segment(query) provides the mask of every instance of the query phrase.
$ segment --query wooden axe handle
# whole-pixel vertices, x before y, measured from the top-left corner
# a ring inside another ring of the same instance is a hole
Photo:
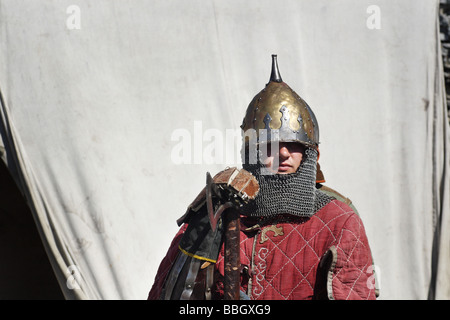
[[[239,211],[233,207],[226,210],[224,218],[225,218],[225,239],[224,244],[225,248],[224,265],[224,300],[239,300],[240,284],[240,222]]]

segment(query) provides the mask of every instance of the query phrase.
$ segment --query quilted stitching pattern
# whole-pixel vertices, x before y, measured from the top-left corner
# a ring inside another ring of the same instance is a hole
[[[338,258],[332,279],[333,295],[334,299],[375,299],[374,293],[367,285],[367,279],[371,274],[366,272],[371,263],[370,251],[362,222],[358,216],[346,205],[337,201],[333,201],[304,223],[281,223],[276,225],[283,228],[284,235],[275,236],[271,231],[267,232],[268,240],[262,244],[243,232],[241,234],[241,263],[251,268],[251,283],[249,295],[254,299],[312,299],[314,295],[318,265],[323,255],[332,245],[337,246]],[[220,257],[217,264],[220,271],[223,275],[223,257]]]
[[[324,254],[331,246],[335,246],[337,253],[336,265],[332,271],[331,284],[332,289],[331,296],[335,299],[375,299],[375,293],[372,286],[368,286],[369,280],[373,273],[369,272],[372,261],[369,247],[363,224],[359,217],[344,203],[334,200],[324,207],[307,221],[277,223],[277,227],[283,229],[282,235],[275,236],[273,231],[266,231],[267,240],[260,244],[260,234],[241,232],[241,264],[249,267],[250,274],[248,283],[243,276],[242,289],[248,293],[252,299],[312,299],[317,291],[318,279],[318,266]],[[183,226],[173,241],[166,256],[159,267],[154,284],[149,294],[149,299],[156,299],[160,294],[164,280],[178,252],[178,243],[186,226]],[[223,246],[216,264],[216,270],[223,275]],[[223,285],[219,279],[217,286],[218,294],[222,290]]]
[[[338,257],[335,269],[333,271],[333,293],[335,299],[370,299],[374,293],[373,290],[367,290],[369,286],[359,286],[358,283],[362,282],[367,284],[368,278],[371,274],[367,272],[369,266],[371,266],[371,260],[365,257],[370,250],[368,246],[364,228],[360,219],[356,216],[352,215],[347,220],[341,232],[337,247]]]

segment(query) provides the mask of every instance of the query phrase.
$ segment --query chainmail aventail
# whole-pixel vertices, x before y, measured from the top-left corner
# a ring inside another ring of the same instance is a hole
[[[260,188],[259,192],[255,200],[242,208],[242,214],[253,217],[269,217],[279,215],[290,215],[302,217],[310,217],[324,206],[331,201],[330,197],[315,187],[316,180],[317,160],[318,153],[315,149],[307,148],[305,152],[305,156],[297,172],[289,174],[266,174],[262,173],[263,165],[259,162],[256,164],[243,164],[243,168],[253,174],[259,182]]]

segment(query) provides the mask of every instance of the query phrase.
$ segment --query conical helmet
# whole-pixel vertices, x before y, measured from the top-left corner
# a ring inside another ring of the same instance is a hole
[[[280,142],[297,142],[311,148],[318,149],[319,139],[319,127],[315,115],[307,103],[282,80],[278,67],[277,59],[277,55],[272,55],[272,67],[270,79],[264,88],[253,98],[248,107],[241,126],[244,136],[243,147],[248,147],[249,144],[255,145],[276,140]],[[254,134],[247,134],[251,131]]]

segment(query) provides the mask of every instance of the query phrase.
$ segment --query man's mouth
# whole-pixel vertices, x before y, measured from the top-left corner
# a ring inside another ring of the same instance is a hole
[[[278,171],[288,171],[292,166],[290,164],[286,163],[281,163],[278,168]]]

